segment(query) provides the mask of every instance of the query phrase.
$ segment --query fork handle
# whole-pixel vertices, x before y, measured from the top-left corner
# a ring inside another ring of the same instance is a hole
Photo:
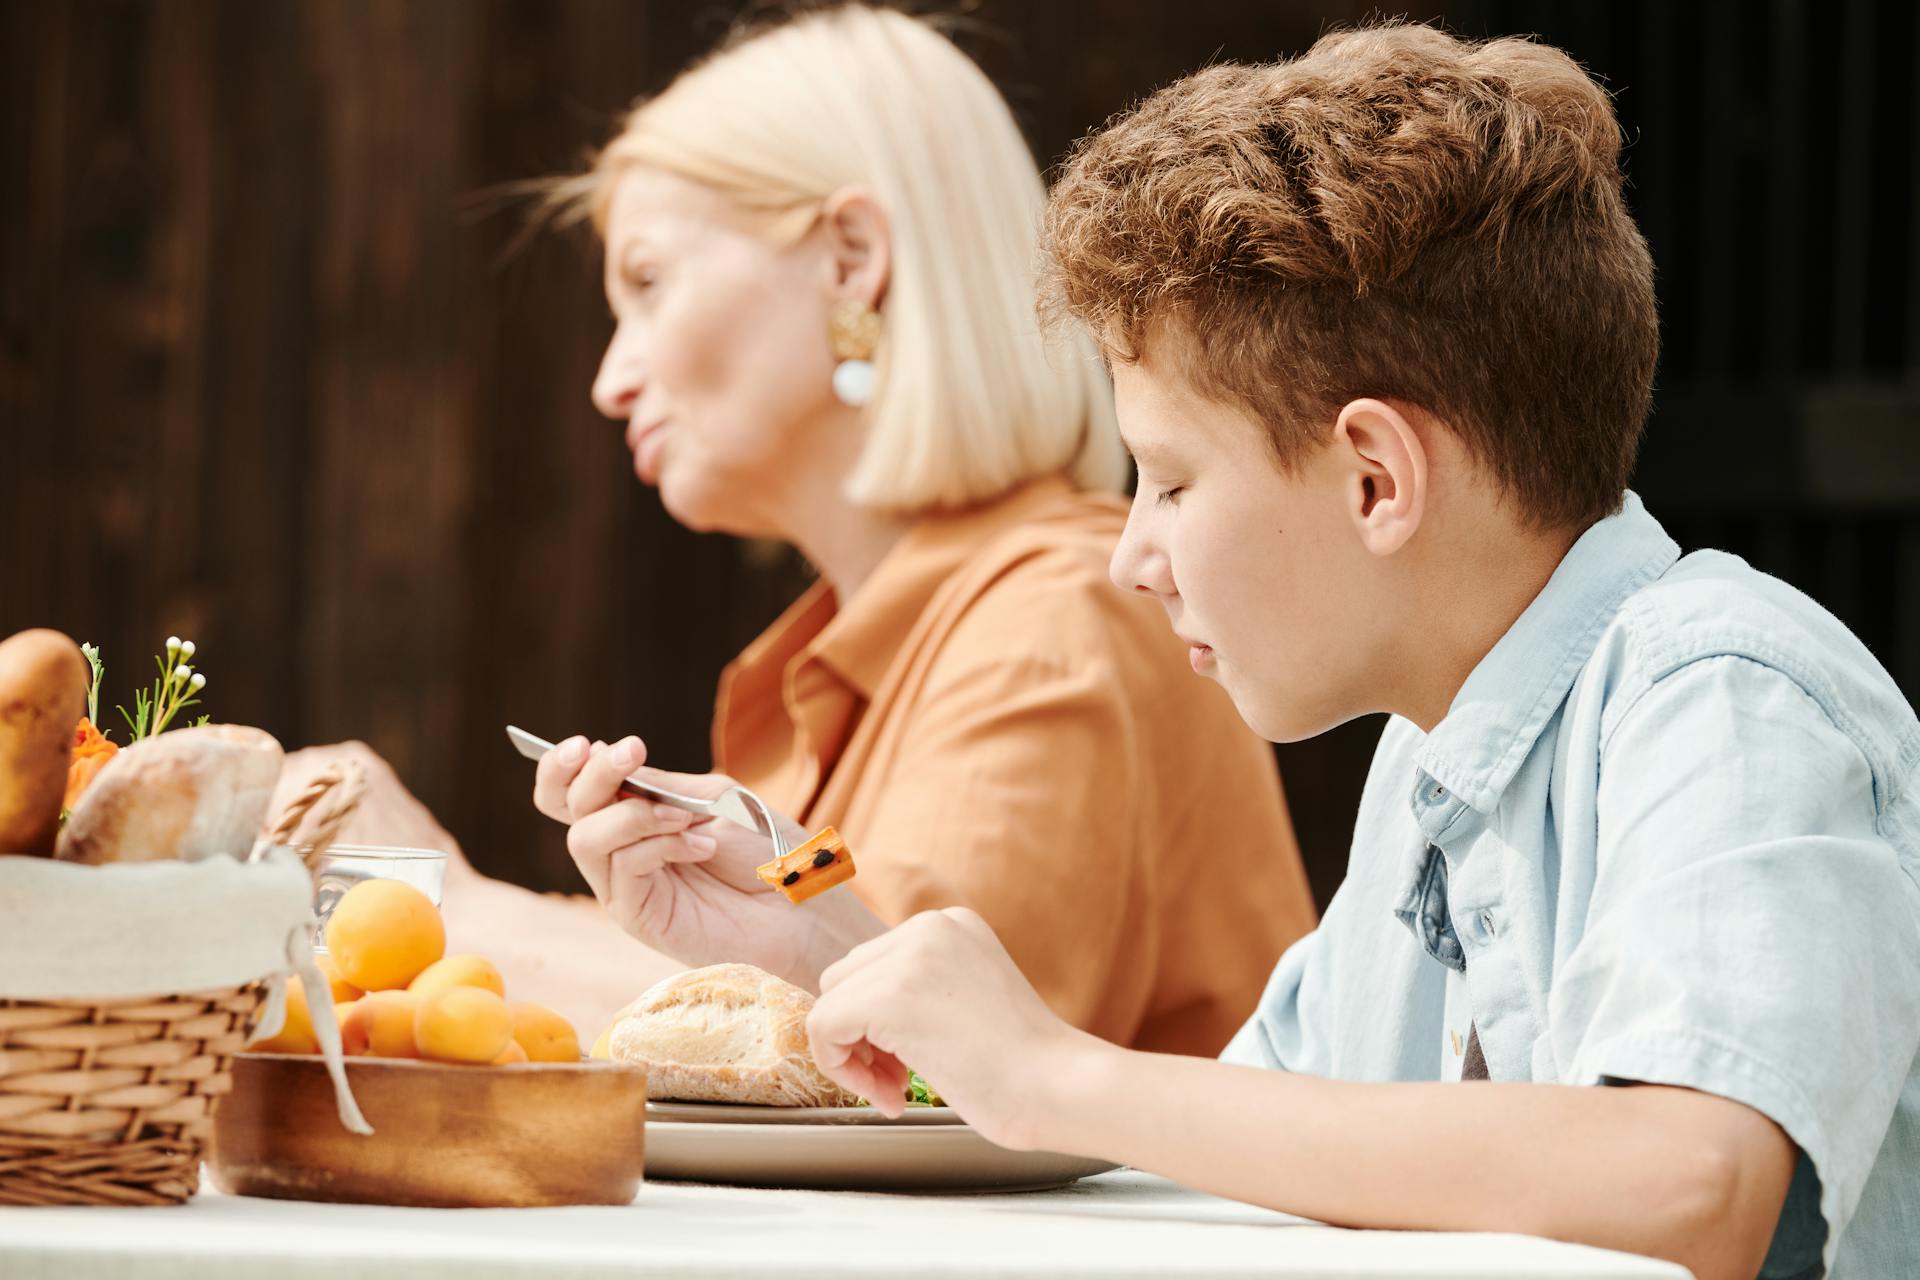
[[[703,817],[715,817],[713,802],[670,792],[629,777],[622,780],[618,789],[622,795],[669,805]]]

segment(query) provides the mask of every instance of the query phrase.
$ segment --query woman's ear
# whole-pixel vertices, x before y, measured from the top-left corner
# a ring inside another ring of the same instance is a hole
[[[1346,471],[1343,483],[1350,518],[1366,549],[1376,555],[1392,555],[1410,540],[1423,518],[1428,483],[1428,457],[1421,435],[1407,414],[1384,401],[1368,398],[1349,402],[1339,414],[1332,437],[1337,459]]]
[[[862,187],[842,188],[827,199],[822,209],[820,224],[824,232],[832,273],[830,293],[837,298],[852,298],[878,311],[885,297],[890,278],[891,260],[891,234],[888,216],[872,193]]]

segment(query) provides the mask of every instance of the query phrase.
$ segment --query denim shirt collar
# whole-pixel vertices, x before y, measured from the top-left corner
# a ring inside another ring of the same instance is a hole
[[[1422,770],[1413,799],[1415,816],[1430,839],[1437,839],[1463,806],[1490,815],[1594,651],[1602,634],[1629,596],[1666,573],[1679,558],[1679,548],[1630,490],[1619,511],[1590,527],[1571,547],[1541,592],[1473,670],[1440,723],[1427,736],[1415,759]],[[1443,803],[1448,793],[1458,804]]]
[[[1403,887],[1393,911],[1432,957],[1449,968],[1464,972],[1467,960],[1454,926],[1448,892],[1450,866],[1442,843],[1467,834],[1492,813],[1592,655],[1601,636],[1631,594],[1665,574],[1679,558],[1679,548],[1630,491],[1619,512],[1593,525],[1574,543],[1539,594],[1469,675],[1442,721],[1425,738],[1415,756],[1418,769],[1408,801],[1422,838],[1407,850]]]

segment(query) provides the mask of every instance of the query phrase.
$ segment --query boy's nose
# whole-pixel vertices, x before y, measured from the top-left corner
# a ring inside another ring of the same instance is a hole
[[[1130,520],[1110,560],[1109,575],[1114,584],[1124,590],[1144,593],[1164,598],[1173,594],[1173,583],[1166,558],[1136,526],[1136,522]]]

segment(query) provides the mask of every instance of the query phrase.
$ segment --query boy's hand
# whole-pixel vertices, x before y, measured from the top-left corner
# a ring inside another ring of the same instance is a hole
[[[569,825],[568,850],[597,899],[621,927],[641,942],[691,965],[744,961],[811,990],[823,968],[886,926],[850,893],[826,894],[799,909],[758,879],[754,870],[773,856],[768,839],[731,822],[700,818],[683,810],[619,794],[620,782],[633,774],[673,792],[700,798],[715,797],[734,783],[722,775],[682,775],[644,768],[645,745],[633,736],[611,745],[574,737],[563,742],[539,760],[533,800],[542,813]],[[807,835],[789,820],[776,814],[792,845],[802,843]]]
[[[821,995],[808,1021],[812,1052],[821,1070],[890,1117],[902,1114],[911,1066],[973,1127],[999,1146],[1020,1150],[1036,1148],[1051,1098],[1061,1088],[1079,1055],[1100,1043],[1062,1021],[1044,1004],[983,919],[969,909],[953,908],[919,914],[885,935],[856,948],[822,975]]]

